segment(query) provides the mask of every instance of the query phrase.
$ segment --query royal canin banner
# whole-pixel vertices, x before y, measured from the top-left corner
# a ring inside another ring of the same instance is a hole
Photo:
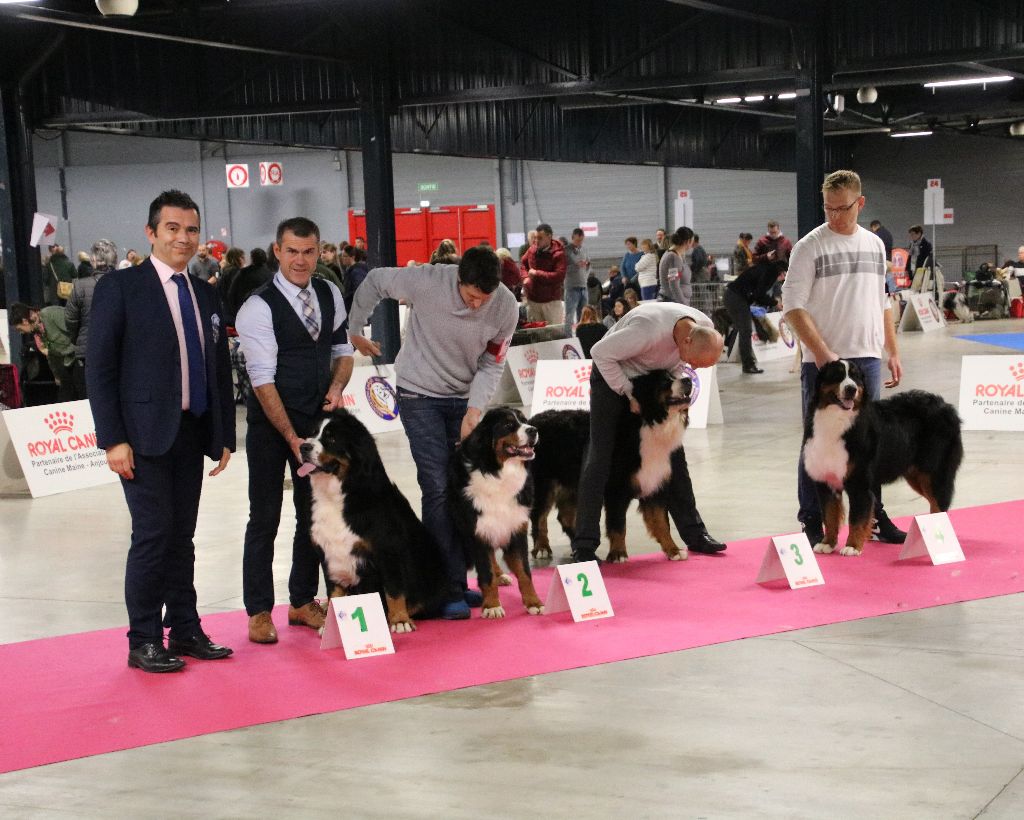
[[[959,410],[965,430],[1024,431],[1024,354],[962,357]]]

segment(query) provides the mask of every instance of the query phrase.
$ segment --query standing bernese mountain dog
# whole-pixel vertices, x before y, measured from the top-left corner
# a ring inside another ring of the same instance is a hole
[[[383,594],[391,632],[412,632],[415,628],[412,615],[436,615],[444,599],[446,588],[444,565],[439,545],[414,512],[406,498],[388,477],[371,433],[355,416],[340,408],[323,420],[317,433],[299,446],[304,463],[299,475],[309,475],[312,489],[312,541],[325,553],[331,596],[376,592]]]
[[[956,474],[963,457],[961,421],[955,408],[935,394],[915,389],[874,402],[866,392],[862,371],[854,362],[839,360],[826,364],[817,374],[812,412],[805,423],[803,455],[806,472],[815,481],[824,525],[824,541],[812,547],[819,553],[832,553],[837,546],[839,529],[843,520],[843,491],[849,496],[849,534],[841,555],[859,555],[870,534],[875,500],[872,487],[891,483],[902,477],[929,502],[931,514],[950,509]]]
[[[665,494],[670,479],[672,453],[683,445],[693,383],[688,377],[674,378],[667,371],[656,371],[632,379],[633,395],[640,407],[640,414],[623,413],[612,458],[612,467],[604,498],[605,525],[610,544],[607,560],[616,563],[628,560],[625,538],[627,509],[632,499],[637,498],[647,530],[670,560],[685,560],[688,556],[687,548],[676,545],[671,533]],[[533,466],[535,493],[531,516],[534,559],[550,559],[552,555],[547,528],[547,518],[552,506],[557,506],[559,523],[571,539],[574,534],[579,478],[589,439],[590,413],[583,411],[544,411],[529,420],[539,431],[540,441]]]
[[[527,529],[533,496],[533,482],[525,463],[533,459],[539,434],[518,410],[500,407],[489,410],[470,434],[461,443],[452,459],[449,480],[449,502],[456,531],[462,539],[467,553],[467,563],[475,567],[483,600],[482,618],[502,618],[505,614],[496,590],[503,577],[497,563],[496,552],[501,549],[507,567],[517,579],[523,604],[530,615],[543,614],[544,608],[532,582],[527,549]]]

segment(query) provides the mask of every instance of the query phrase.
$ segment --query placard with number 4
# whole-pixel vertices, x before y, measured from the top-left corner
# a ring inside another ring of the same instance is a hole
[[[557,575],[553,575],[545,604],[545,614],[553,614],[570,610],[575,623],[612,617],[614,613],[596,560],[557,566]]]
[[[376,592],[330,599],[320,649],[330,649],[342,645],[347,659],[355,659],[395,653],[389,626],[380,596]]]
[[[793,534],[773,537],[767,548],[756,582],[761,583],[785,578],[792,589],[825,584],[814,552],[805,534],[801,532]]]

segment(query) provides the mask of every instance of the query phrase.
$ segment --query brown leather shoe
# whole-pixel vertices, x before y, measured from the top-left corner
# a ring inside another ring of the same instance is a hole
[[[319,630],[324,627],[326,611],[315,599],[299,608],[289,606],[288,615],[288,621],[289,625],[305,626]]]
[[[279,639],[269,611],[264,611],[250,616],[248,626],[248,636],[250,641],[255,643],[268,644],[276,643]]]

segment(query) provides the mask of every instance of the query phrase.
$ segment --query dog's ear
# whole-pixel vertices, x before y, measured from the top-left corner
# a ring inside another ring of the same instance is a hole
[[[369,489],[386,475],[380,455],[372,436],[366,429],[360,426],[349,426],[345,437],[349,460],[348,478]]]
[[[494,417],[493,410],[488,412],[474,429],[460,444],[461,450],[465,457],[471,464],[493,470],[496,466],[493,438]]]

